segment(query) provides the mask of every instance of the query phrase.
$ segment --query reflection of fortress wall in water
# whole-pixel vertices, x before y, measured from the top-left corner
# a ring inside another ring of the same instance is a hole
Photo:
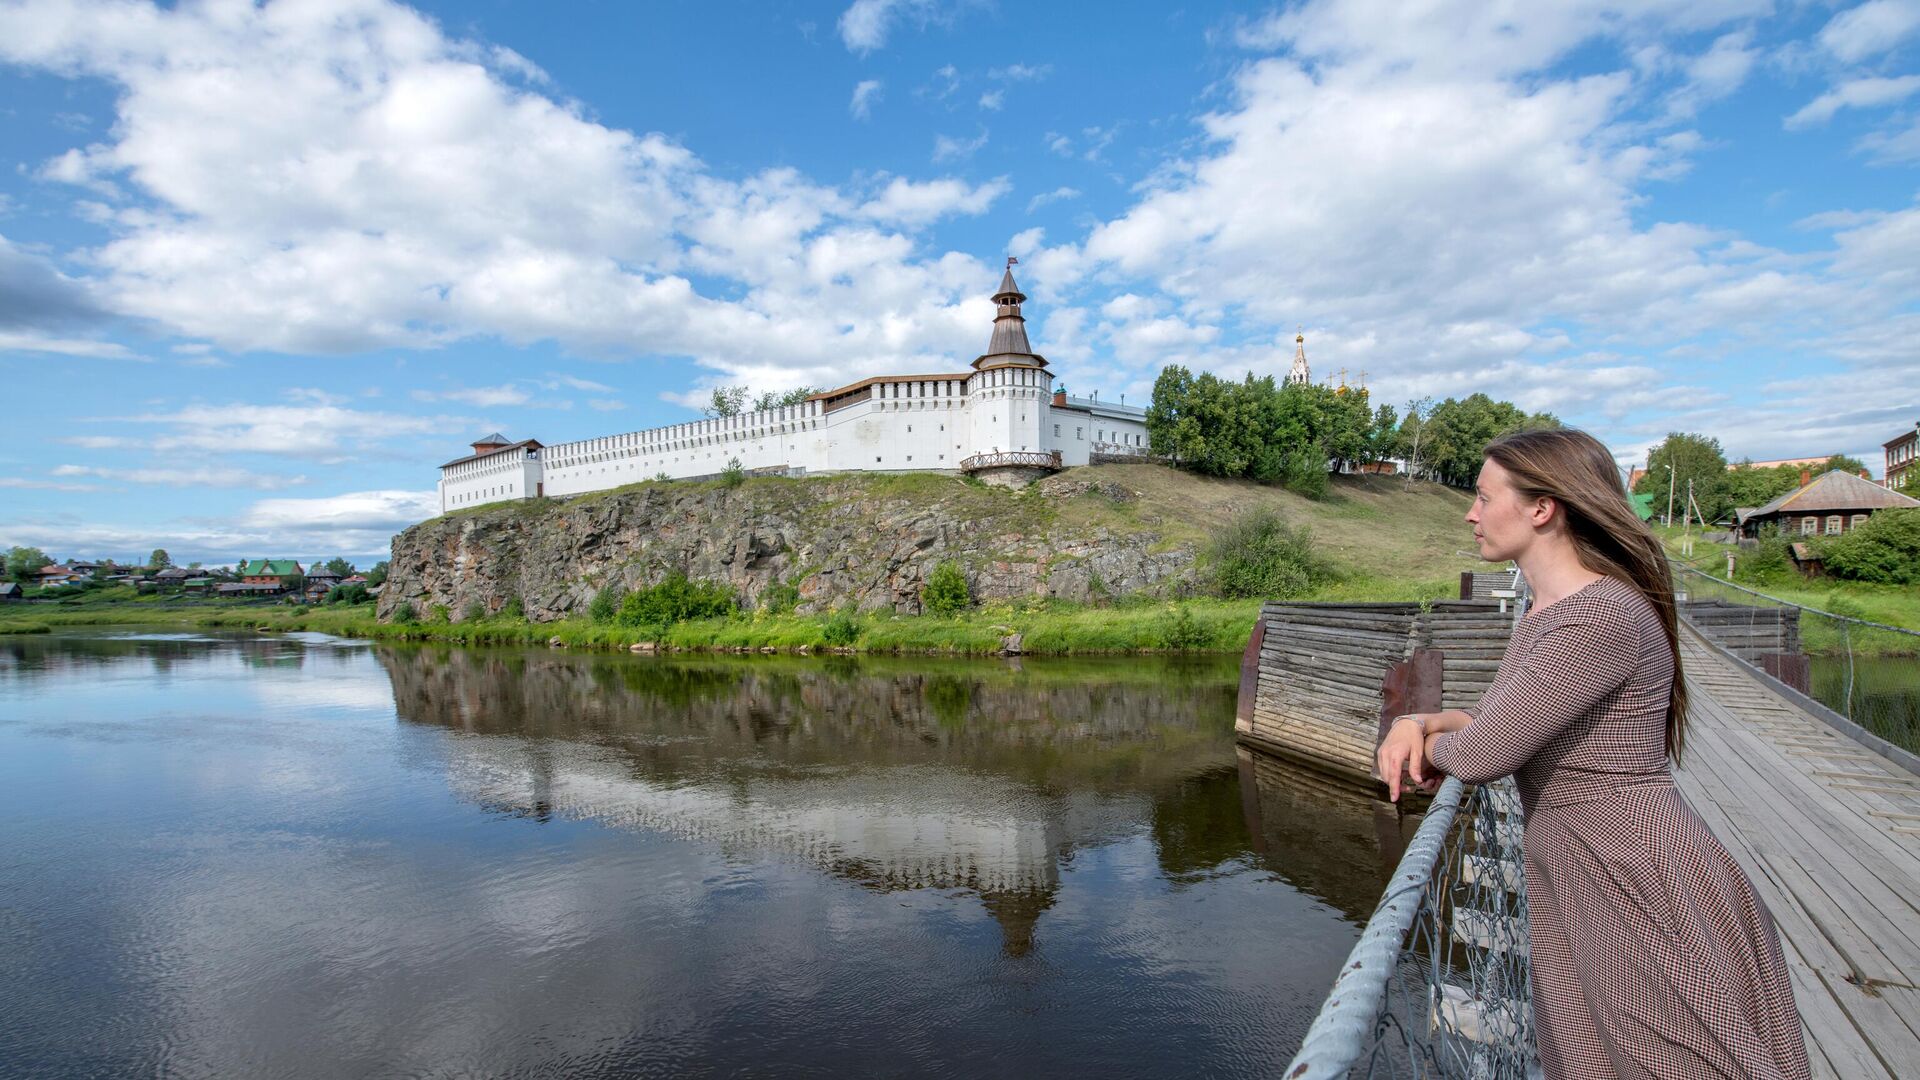
[[[448,776],[456,792],[478,803],[532,816],[578,817],[711,843],[723,850],[788,855],[876,888],[965,887],[982,891],[1018,952],[1025,934],[1005,919],[1033,918],[1047,905],[1004,894],[1052,892],[1069,851],[1135,832],[1152,814],[1150,789],[1171,787],[1187,774],[1218,765],[1222,733],[1196,725],[1191,697],[1145,687],[1040,691],[1018,682],[844,668],[688,664],[538,653],[381,649],[402,719],[468,732],[532,737],[449,741]],[[1217,717],[1228,710],[1228,690],[1208,689]],[[1053,754],[1047,748],[1071,743],[1074,754]]]

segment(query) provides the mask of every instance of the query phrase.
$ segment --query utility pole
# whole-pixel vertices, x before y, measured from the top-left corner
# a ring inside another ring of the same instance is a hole
[[[1674,499],[1676,474],[1671,463],[1664,466],[1669,472],[1670,481],[1669,498],[1665,520],[1666,527],[1671,527],[1671,514]]]

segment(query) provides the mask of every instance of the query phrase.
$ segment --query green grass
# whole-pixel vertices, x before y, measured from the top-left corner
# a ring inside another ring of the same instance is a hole
[[[1739,573],[1737,557],[1735,583],[1791,604],[1920,632],[1920,590],[1910,586],[1880,585],[1829,578],[1807,579],[1792,571],[1757,580]],[[1839,622],[1804,613],[1801,620],[1802,647],[1810,653],[1836,654],[1851,650],[1856,656],[1920,656],[1920,637],[1856,627],[1843,630]],[[1682,529],[1654,526],[1666,543],[1672,560],[1724,580],[1726,546],[1701,542],[1696,528],[1692,556],[1681,555],[1679,547]],[[1698,575],[1683,574],[1679,582],[1693,597],[1725,600],[1733,603],[1766,605],[1766,601],[1702,580]]]

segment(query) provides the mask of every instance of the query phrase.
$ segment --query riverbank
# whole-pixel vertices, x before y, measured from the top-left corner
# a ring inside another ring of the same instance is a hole
[[[324,607],[116,604],[78,606],[22,605],[0,611],[0,634],[15,626],[149,625],[194,628],[254,628],[277,632],[311,631],[376,640],[442,641],[459,644],[558,644],[573,648],[625,650],[646,642],[668,650],[899,653],[982,655],[1001,652],[1008,636],[1019,634],[1021,652],[1038,655],[1238,652],[1244,649],[1261,601],[1198,598],[1178,601],[1135,600],[1096,605],[1044,600],[979,607],[954,617],[867,614],[850,616],[750,613],[677,623],[660,632],[579,618],[537,622],[511,617],[409,623],[379,622],[371,605]],[[1300,599],[1350,601],[1443,599],[1453,595],[1458,583],[1442,579],[1424,582],[1350,578]]]
[[[1769,575],[1755,575],[1746,570],[1751,549],[1737,550],[1734,584],[1800,607],[1920,632],[1920,590],[1910,586],[1882,585],[1824,577],[1806,578],[1788,568]],[[1808,612],[1801,617],[1802,646],[1809,654],[1875,657],[1908,657],[1920,655],[1920,638],[1856,626],[1846,630],[1837,622]],[[1735,604],[1769,606],[1768,601],[1724,585],[1728,546],[1701,541],[1696,526],[1692,555],[1681,554],[1682,528],[1654,526],[1666,545],[1671,561],[1703,573],[1680,575],[1677,583],[1697,599],[1713,599]]]

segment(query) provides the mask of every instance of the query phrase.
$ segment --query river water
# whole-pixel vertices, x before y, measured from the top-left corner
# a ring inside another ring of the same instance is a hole
[[[961,661],[830,658],[661,658],[371,644],[314,636],[94,632],[0,639],[0,1073],[7,1076],[742,1075],[1272,1075],[1293,1052],[1413,824],[1362,794],[1233,746],[1234,660]]]

